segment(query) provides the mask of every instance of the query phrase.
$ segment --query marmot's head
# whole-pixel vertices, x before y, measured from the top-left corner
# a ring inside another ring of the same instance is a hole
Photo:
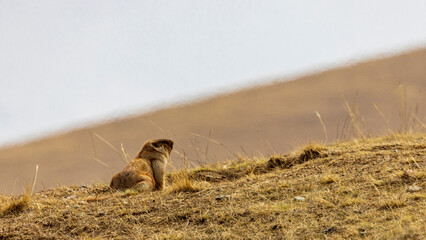
[[[149,159],[154,157],[155,158],[157,154],[161,154],[169,158],[169,156],[173,148],[173,142],[172,140],[164,139],[157,139],[155,140],[150,140],[145,143],[142,148],[142,149],[138,155],[137,158],[144,158]]]

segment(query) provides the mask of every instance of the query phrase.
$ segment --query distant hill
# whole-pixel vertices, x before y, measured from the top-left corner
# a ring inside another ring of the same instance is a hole
[[[309,141],[325,141],[324,126],[326,130],[329,142],[362,134],[379,135],[391,129],[400,130],[405,125],[413,126],[413,122],[425,121],[426,83],[426,50],[422,49],[382,59],[373,59],[350,66],[342,67],[301,77],[296,79],[284,79],[280,82],[244,89],[238,92],[228,93],[189,104],[181,105],[86,127],[36,141],[0,150],[0,193],[19,193],[23,185],[30,182],[37,163],[39,168],[37,189],[49,188],[57,185],[84,184],[96,182],[108,182],[113,172],[120,170],[125,165],[117,153],[99,139],[95,138],[97,157],[105,163],[107,167],[94,160],[94,149],[90,132],[94,132],[108,141],[120,151],[121,143],[132,158],[148,138],[169,138],[175,141],[176,148],[172,156],[173,167],[181,167],[187,162],[194,165],[234,158],[239,154],[251,156],[267,156],[274,153],[282,153]],[[355,115],[350,119],[344,98]],[[323,127],[315,112],[319,113],[324,123]],[[183,155],[188,159],[184,162]],[[413,112],[417,118],[412,118]]]

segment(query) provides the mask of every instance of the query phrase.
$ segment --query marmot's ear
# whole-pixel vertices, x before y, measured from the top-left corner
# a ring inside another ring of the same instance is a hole
[[[158,140],[153,140],[151,143],[153,147],[161,147],[159,146],[164,145],[166,146],[172,150],[173,148],[173,144],[174,144],[172,140],[166,139],[156,139]]]
[[[162,140],[162,142],[164,142],[172,151],[173,147],[173,143],[174,144],[172,140],[166,139]]]
[[[156,149],[160,147],[159,142],[154,140],[155,141],[151,141],[150,144],[152,147]]]

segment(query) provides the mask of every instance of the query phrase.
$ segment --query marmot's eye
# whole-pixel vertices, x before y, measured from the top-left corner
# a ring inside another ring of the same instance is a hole
[[[153,146],[157,148],[159,147],[158,143],[156,142],[155,142],[151,144],[153,145]]]

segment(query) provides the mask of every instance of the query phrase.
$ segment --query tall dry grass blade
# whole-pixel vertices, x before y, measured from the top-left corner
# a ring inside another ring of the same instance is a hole
[[[418,164],[417,160],[413,157],[411,158],[413,159],[411,159],[419,169],[424,170],[424,168]]]
[[[265,139],[265,141],[271,151],[273,155],[277,153],[277,151],[276,151],[268,140],[269,139]]]
[[[191,147],[194,149],[197,156],[195,162],[199,165],[197,166],[202,166],[206,165],[209,161],[208,155],[209,151],[210,141],[205,139],[203,140],[206,140],[206,146],[204,150],[199,148],[198,145],[200,145],[200,141],[199,141],[194,137],[196,136],[191,136],[190,143],[191,141]],[[211,138],[211,131],[210,129],[208,138]]]
[[[94,132],[92,130],[90,133],[97,137],[97,138],[103,142],[117,153],[117,154],[124,163],[127,164],[127,163],[121,154],[120,151],[116,150],[118,149],[116,148],[108,141]]]
[[[112,169],[109,165],[97,158],[95,158],[93,159],[102,165],[110,169]]]
[[[129,162],[132,160],[131,158],[125,149],[123,144],[121,141],[121,148],[122,152],[125,157],[126,161]]]
[[[13,195],[15,195],[15,193],[17,182],[19,179],[19,177],[16,177],[13,185]]]
[[[198,141],[193,137],[195,136],[191,136],[190,143],[191,141],[191,147],[194,149],[197,156],[197,162],[201,165],[202,165],[201,163],[202,159],[201,161],[201,155],[199,149],[196,145],[197,142],[198,144]]]
[[[249,156],[247,152],[241,144],[240,147],[240,148],[242,152],[245,156]]]
[[[388,131],[391,133],[393,133],[391,125],[388,119],[380,109],[374,102],[373,105],[376,110],[382,117],[386,123],[388,127]]]
[[[205,154],[205,159],[206,163],[209,162],[208,159],[208,155],[209,145],[210,141],[207,141],[206,145]],[[211,138],[211,130],[209,130],[209,133],[208,137]]]
[[[340,137],[339,135],[339,131],[337,134],[339,141],[341,141],[345,139],[346,135],[345,132],[346,134],[346,129],[348,128],[349,122],[349,116],[347,115],[344,120],[343,125],[340,132]]]
[[[328,137],[326,127],[324,122],[323,121],[321,116],[318,111],[315,111],[316,115],[318,118],[322,126],[325,137],[325,145],[328,141]]]
[[[238,158],[238,155],[237,155],[229,148],[221,142],[218,141],[210,137],[207,137],[199,134],[193,133],[191,133],[192,135],[206,139],[218,145],[223,147],[225,149],[235,157]]]
[[[94,154],[94,160],[96,161],[102,165],[110,169],[112,169],[109,165],[102,161],[98,158],[96,148],[94,139],[93,134],[91,134],[92,148],[93,146]]]
[[[147,117],[144,117],[144,119],[154,126],[159,129],[159,130],[167,135],[168,135],[168,133],[156,123]]]
[[[257,122],[255,125],[256,126],[256,130],[259,141],[261,145],[261,148],[263,152],[266,152],[265,149],[264,139],[263,135],[260,130],[259,125]]]
[[[34,177],[32,182],[32,186],[30,194],[33,195],[35,186],[37,179],[39,166],[37,165],[36,164],[36,168]]]
[[[401,133],[402,133],[406,134],[407,132],[408,123],[407,108],[406,92],[406,88],[404,85],[400,84],[398,87],[399,98],[400,102],[400,109],[401,127]]]
[[[354,127],[352,121],[350,120],[352,119],[349,113],[345,118],[342,128],[341,134],[339,140],[341,141],[346,139],[350,136],[346,136],[349,135],[349,131]],[[346,108],[347,110],[347,105],[349,105],[347,102],[345,97],[343,96],[341,96],[341,98],[344,103],[345,110]],[[358,96],[358,92],[356,92],[354,97],[352,105],[355,106],[357,97]],[[351,124],[352,123],[352,126]]]
[[[352,124],[355,128],[357,130],[357,134],[363,139],[367,138],[366,137],[366,135],[364,131],[363,131],[356,113],[353,110],[353,109],[345,99],[344,98],[344,102],[345,106],[350,118]]]
[[[188,167],[191,168],[195,168],[196,166],[197,165],[193,163],[187,156],[186,152],[184,150],[183,155],[183,159],[185,168],[188,169]]]
[[[414,108],[414,112],[410,114],[409,115],[409,119],[410,123],[409,126],[411,126],[410,129],[411,133],[415,132],[416,130],[416,121],[415,117],[418,113],[418,105],[416,104]]]
[[[174,154],[175,153],[179,156],[183,158],[184,156],[185,155],[176,149],[173,149]]]
[[[415,114],[413,114],[413,118],[419,123],[422,128],[426,129],[426,124]]]
[[[94,152],[94,158],[97,159],[98,159],[97,154],[95,143],[94,138],[92,133],[92,131],[90,135],[91,137],[92,145]]]

